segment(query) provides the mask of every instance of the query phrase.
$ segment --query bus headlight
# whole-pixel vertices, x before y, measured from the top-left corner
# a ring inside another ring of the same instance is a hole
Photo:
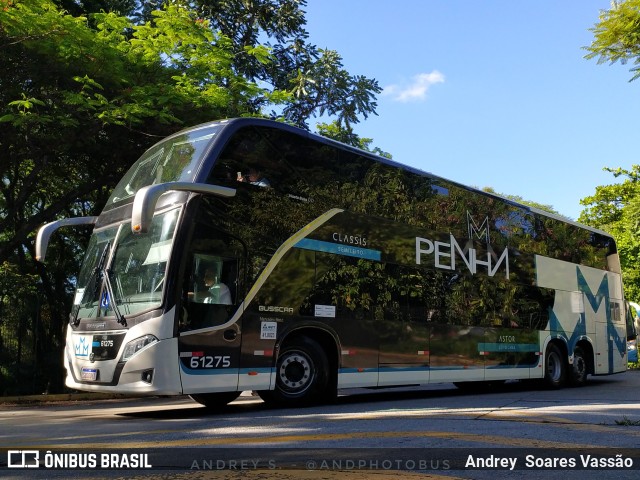
[[[121,361],[127,361],[137,353],[152,344],[158,342],[158,339],[154,335],[148,334],[133,340],[127,343],[122,356]]]

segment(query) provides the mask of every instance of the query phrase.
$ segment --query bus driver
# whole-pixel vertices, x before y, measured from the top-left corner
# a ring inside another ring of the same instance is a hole
[[[204,278],[204,282],[206,290],[206,296],[203,303],[231,305],[231,296],[229,288],[223,283],[218,281],[218,278],[212,268],[208,268],[205,272]]]

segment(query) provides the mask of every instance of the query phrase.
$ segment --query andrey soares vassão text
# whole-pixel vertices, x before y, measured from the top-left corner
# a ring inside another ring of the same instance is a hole
[[[620,469],[629,469],[634,467],[634,460],[629,457],[625,457],[621,454],[616,454],[609,456],[599,456],[587,454],[581,454],[573,456],[552,456],[540,457],[532,454],[528,454],[524,458],[514,457],[503,457],[491,455],[485,457],[479,456],[469,455],[464,466],[473,469],[493,469],[500,468],[512,470],[520,468],[539,468],[572,469],[576,468],[593,469],[611,468]]]

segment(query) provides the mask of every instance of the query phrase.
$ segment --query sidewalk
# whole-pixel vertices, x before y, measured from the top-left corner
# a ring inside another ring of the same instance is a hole
[[[104,400],[132,398],[124,395],[98,393],[78,392],[76,393],[54,394],[28,395],[12,396],[0,396],[0,405],[27,404],[34,404],[48,402],[86,401],[87,400]]]

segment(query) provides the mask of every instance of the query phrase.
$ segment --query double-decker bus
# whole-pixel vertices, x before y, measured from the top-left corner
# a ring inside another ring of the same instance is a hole
[[[257,391],[264,400],[289,406],[331,399],[339,389],[452,382],[462,387],[516,379],[543,379],[552,387],[584,384],[588,376],[624,372],[627,367],[625,310],[619,260],[614,239],[607,233],[459,184],[277,122],[246,118],[212,122],[184,130],[154,145],[126,172],[98,217],[60,220],[42,227],[37,237],[37,256],[43,260],[51,233],[62,225],[94,225],[77,283],[64,354],[67,387],[78,390],[147,395],[189,395],[209,408],[226,404],[244,391]]]

